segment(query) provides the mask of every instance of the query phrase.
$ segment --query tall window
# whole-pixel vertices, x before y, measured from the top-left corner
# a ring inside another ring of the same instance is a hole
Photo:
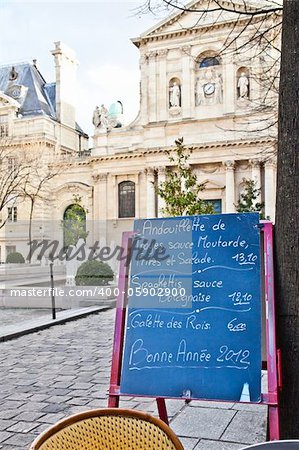
[[[0,115],[0,138],[7,137],[9,135],[8,124],[8,115],[2,115],[4,114]]]
[[[15,206],[11,207],[8,207],[8,222],[17,222],[17,207]]]
[[[11,178],[14,179],[17,177],[18,173],[18,163],[16,158],[10,157],[9,157],[7,161],[8,165],[8,173]]]
[[[118,193],[119,213],[119,218],[135,217],[135,183],[131,181],[125,181],[118,184]]]

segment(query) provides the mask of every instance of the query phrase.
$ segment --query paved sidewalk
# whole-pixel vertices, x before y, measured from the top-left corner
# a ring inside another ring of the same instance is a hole
[[[60,419],[70,414],[88,409],[107,406],[107,393],[109,382],[115,309],[111,309],[78,320],[23,336],[13,340],[0,343],[0,450],[27,449],[35,436]],[[168,413],[171,418],[171,426],[180,437],[186,450],[230,450],[239,449],[247,445],[265,440],[266,426],[266,410],[264,406],[228,403],[202,402],[191,402],[188,406],[181,400],[167,400]],[[146,398],[122,397],[121,406],[146,411],[153,414],[157,414],[156,404],[154,400]]]
[[[85,317],[91,314],[105,310],[110,307],[106,304],[103,304],[103,306],[94,306],[83,308],[64,310],[60,311],[56,311],[56,317],[54,320],[52,317],[52,312],[53,311],[49,310],[47,315],[45,314],[39,317],[36,317],[30,320],[24,321],[17,323],[6,325],[0,324],[0,342],[9,340],[14,339],[27,334],[49,328],[55,325],[63,324],[70,321]]]

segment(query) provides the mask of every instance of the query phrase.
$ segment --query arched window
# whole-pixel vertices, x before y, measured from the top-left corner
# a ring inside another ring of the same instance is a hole
[[[135,183],[131,181],[125,181],[118,184],[118,194],[119,214],[119,218],[135,217]]]
[[[208,56],[201,59],[200,58],[199,64],[199,68],[205,68],[220,65],[220,58],[215,56]]]
[[[83,207],[78,204],[71,204],[65,209],[63,217],[63,228],[64,246],[76,245],[80,238],[86,239],[88,233],[86,231],[86,213]]]
[[[196,76],[194,88],[195,100],[195,106],[220,104],[223,103],[223,87],[222,66],[222,62],[220,56],[216,52],[208,50],[199,55],[196,60],[196,70],[195,74]]]

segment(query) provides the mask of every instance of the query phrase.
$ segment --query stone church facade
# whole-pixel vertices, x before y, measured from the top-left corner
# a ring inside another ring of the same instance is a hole
[[[261,190],[260,200],[264,202],[264,215],[274,221],[276,180],[275,140],[272,135],[272,129],[257,124],[272,120],[274,110],[260,105],[266,88],[255,75],[267,70],[267,60],[254,57],[256,48],[240,52],[222,51],[225,41],[233,26],[232,17],[227,13],[198,21],[198,13],[178,12],[132,41],[140,51],[140,111],[135,121],[126,127],[111,129],[99,126],[95,128],[93,152],[94,159],[82,163],[91,166],[95,176],[95,188],[99,194],[99,199],[108,198],[108,204],[97,210],[97,219],[114,222],[114,230],[132,229],[131,219],[122,217],[121,193],[127,183],[128,189],[134,190],[135,209],[131,211],[132,216],[139,218],[160,216],[163,203],[156,195],[155,187],[165,180],[165,168],[170,166],[165,150],[171,149],[177,137],[183,137],[185,145],[193,150],[189,162],[199,181],[207,183],[201,197],[214,203],[217,212],[233,213],[244,186],[244,179],[253,179]],[[241,39],[250,40],[251,31],[250,27]],[[272,106],[273,97],[267,99]]]
[[[165,169],[171,167],[165,150],[173,148],[175,139],[183,137],[185,146],[193,150],[189,162],[199,181],[206,183],[201,198],[214,203],[216,212],[233,213],[244,186],[244,179],[254,179],[261,190],[260,200],[264,202],[265,216],[274,221],[275,204],[276,162],[275,154],[276,142],[271,127],[256,126],[271,120],[274,110],[261,102],[266,88],[259,81],[255,75],[267,68],[267,58],[255,57],[256,51],[253,47],[240,52],[223,51],[223,45],[234,24],[228,12],[221,16],[204,18],[197,23],[196,14],[189,12],[178,12],[131,41],[140,51],[140,110],[136,119],[127,126],[122,126],[117,121],[112,123],[104,106],[94,121],[93,147],[89,156],[77,157],[85,154],[86,136],[75,123],[70,92],[63,92],[63,78],[68,72],[61,73],[61,49],[58,43],[53,53],[57,67],[56,92],[56,106],[52,108],[55,117],[44,115],[38,117],[15,119],[20,125],[20,132],[32,123],[40,123],[42,139],[37,141],[51,151],[60,153],[59,165],[62,171],[49,183],[47,206],[41,206],[42,218],[62,222],[66,210],[77,196],[86,212],[88,235],[87,242],[119,242],[122,231],[131,230],[134,218],[160,217],[163,203],[156,193],[156,186],[165,180]],[[8,94],[2,94],[2,112],[4,99],[9,102],[13,117],[18,104]],[[242,39],[246,40],[252,31],[249,27]],[[7,233],[2,239],[2,245],[7,245]],[[67,123],[62,120],[63,115],[72,119]],[[67,100],[58,104],[64,94]]]

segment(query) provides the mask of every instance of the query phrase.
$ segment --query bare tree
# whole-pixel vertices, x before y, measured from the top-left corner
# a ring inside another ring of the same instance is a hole
[[[25,185],[22,187],[24,199],[28,199],[30,203],[29,216],[29,225],[28,229],[29,245],[31,249],[32,237],[32,224],[34,209],[37,202],[41,201],[45,202],[47,197],[46,187],[53,178],[57,176],[60,172],[59,166],[54,166],[50,164],[44,163],[40,160],[36,159],[31,166],[30,175]],[[29,252],[29,262],[31,262],[31,252]]]
[[[26,156],[19,156],[25,154],[21,147],[14,145],[12,141],[7,140],[3,138],[0,142],[0,207],[1,219],[0,228],[2,228],[11,217],[12,212],[18,202],[24,200],[24,191],[28,182],[32,164],[31,158]]]
[[[163,14],[167,13],[167,14],[179,11],[186,12],[194,12],[205,16],[210,13],[218,13],[222,15],[223,11],[236,14],[241,17],[258,17],[267,14],[279,13],[283,10],[282,0],[232,0],[229,2],[224,2],[220,0],[208,0],[205,2],[196,2],[192,1],[187,3],[179,0],[145,0],[140,7],[135,8],[140,13],[146,13],[150,12],[157,15]]]
[[[39,149],[31,148],[30,153],[24,144],[20,144],[12,139],[4,138],[0,141],[0,207],[1,219],[0,228],[4,227],[8,221],[14,221],[16,217],[17,206],[29,200],[29,225],[28,232],[30,245],[32,240],[32,222],[35,205],[38,200],[46,201],[47,195],[45,189],[50,180],[60,173],[60,169],[58,165],[50,164],[48,160],[44,160],[40,155]]]

